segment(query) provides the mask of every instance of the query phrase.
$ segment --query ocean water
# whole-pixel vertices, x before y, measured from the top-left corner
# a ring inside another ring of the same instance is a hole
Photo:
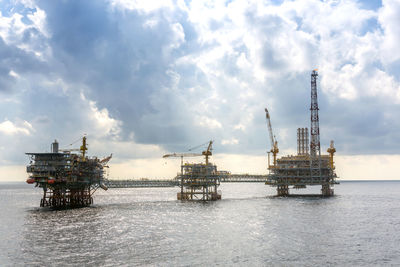
[[[105,266],[330,266],[383,266],[400,265],[400,181],[384,181],[380,182],[343,182],[335,188],[336,196],[331,198],[307,197],[281,198],[270,197],[275,193],[274,189],[260,183],[221,184],[222,201],[205,203],[176,201],[177,188],[127,189],[114,189],[96,192],[93,206],[79,209],[54,211],[38,208],[42,190],[23,183],[0,183],[0,266],[73,266],[82,265]]]

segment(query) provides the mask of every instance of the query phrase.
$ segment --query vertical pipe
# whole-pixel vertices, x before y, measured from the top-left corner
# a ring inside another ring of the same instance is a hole
[[[303,128],[303,155],[306,155],[307,153],[307,144],[308,146],[307,141],[307,128]]]
[[[300,138],[300,155],[303,155],[304,153],[304,128],[300,128],[299,131],[300,129],[300,134],[299,132]]]
[[[305,146],[306,150],[305,152],[308,156],[309,152],[309,137],[308,128],[305,128],[305,139],[306,137],[305,142]]]
[[[301,128],[298,128],[297,131],[297,154],[300,155],[301,155],[302,151],[301,153]]]
[[[305,128],[302,128],[302,154],[305,155],[306,153],[306,138],[305,133],[306,135],[305,130]]]
[[[183,192],[184,191],[183,188],[184,179],[183,174],[184,176],[183,171],[183,167],[184,169],[183,162],[183,156],[181,159],[181,175],[180,173],[181,177],[181,186],[180,184],[181,188],[181,200],[185,199],[182,197],[184,197]]]

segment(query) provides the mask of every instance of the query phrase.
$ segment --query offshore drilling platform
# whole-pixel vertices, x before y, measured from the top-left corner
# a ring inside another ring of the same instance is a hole
[[[266,184],[277,187],[277,196],[289,196],[289,187],[296,189],[305,188],[308,186],[314,186],[318,185],[322,186],[321,192],[322,196],[331,196],[334,194],[333,185],[337,183],[333,157],[336,150],[332,140],[328,151],[329,155],[321,155],[318,108],[317,87],[317,78],[318,74],[316,70],[313,70],[311,76],[311,116],[310,145],[308,145],[309,139],[308,128],[299,128],[297,131],[297,155],[293,156],[285,156],[278,159],[275,157],[279,151],[277,142],[273,134],[269,111],[265,109],[272,150],[267,154],[272,153],[273,157],[273,163],[271,166],[268,158],[268,168],[270,173],[267,177]]]
[[[30,184],[36,184],[36,186],[43,188],[43,197],[40,203],[40,207],[63,208],[72,207],[82,207],[91,205],[93,201],[92,195],[99,187],[107,191],[107,187],[103,185],[104,168],[108,167],[106,163],[111,159],[112,155],[101,160],[96,157],[90,157],[86,156],[87,146],[86,141],[86,137],[82,137],[82,146],[78,149],[59,149],[59,145],[57,141],[52,143],[50,153],[26,153],[31,159],[30,163],[27,167],[27,171],[30,175],[26,182]],[[70,153],[73,151],[80,151],[80,154]]]
[[[172,157],[181,157],[181,171],[176,178],[181,191],[177,193],[177,200],[189,200],[191,201],[196,200],[207,201],[212,200],[212,201],[221,199],[221,194],[217,189],[220,184],[221,178],[226,172],[217,172],[217,166],[209,162],[209,158],[212,154],[212,147],[213,141],[210,141],[206,150],[201,153],[176,153],[164,155],[163,158]],[[198,156],[205,156],[205,163],[187,163],[183,164],[183,157],[195,157]]]

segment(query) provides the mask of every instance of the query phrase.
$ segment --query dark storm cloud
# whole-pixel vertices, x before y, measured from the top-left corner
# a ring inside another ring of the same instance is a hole
[[[21,75],[38,72],[45,72],[48,68],[45,64],[36,59],[34,55],[14,46],[8,45],[3,40],[0,36],[0,91],[11,93],[19,89],[15,88],[16,78],[9,72],[13,72],[19,75]]]
[[[62,72],[64,77],[73,82],[79,81],[88,86],[87,95],[101,106],[107,108],[112,116],[124,122],[122,136],[126,137],[134,131],[136,141],[143,143],[178,142],[177,138],[184,138],[173,124],[160,126],[153,122],[142,121],[146,113],[158,112],[157,108],[151,105],[149,97],[155,92],[162,88],[171,86],[171,78],[167,75],[167,71],[171,66],[175,57],[186,53],[191,47],[166,51],[170,45],[174,45],[174,32],[170,22],[164,15],[162,10],[150,15],[141,14],[135,10],[126,12],[116,9],[111,9],[107,1],[71,1],[60,3],[52,1],[40,2],[40,7],[45,10],[50,31],[52,35],[50,42],[53,49],[55,59],[64,65]],[[177,20],[183,26],[185,37],[189,42],[193,37],[193,30],[187,22],[183,14],[176,14]],[[155,19],[155,25],[146,26],[145,22],[150,19]],[[169,120],[173,120],[172,115]]]

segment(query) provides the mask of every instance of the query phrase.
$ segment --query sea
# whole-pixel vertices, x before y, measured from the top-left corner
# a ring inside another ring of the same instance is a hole
[[[296,197],[274,197],[275,189],[261,183],[226,183],[221,185],[222,200],[213,202],[189,202],[176,200],[177,188],[159,188],[113,189],[96,192],[93,206],[78,209],[54,210],[39,208],[42,190],[21,182],[0,184],[0,266],[400,266],[400,181],[343,181],[335,187],[335,196],[330,198],[300,196]],[[292,193],[319,193],[320,187],[303,190],[292,190]]]

